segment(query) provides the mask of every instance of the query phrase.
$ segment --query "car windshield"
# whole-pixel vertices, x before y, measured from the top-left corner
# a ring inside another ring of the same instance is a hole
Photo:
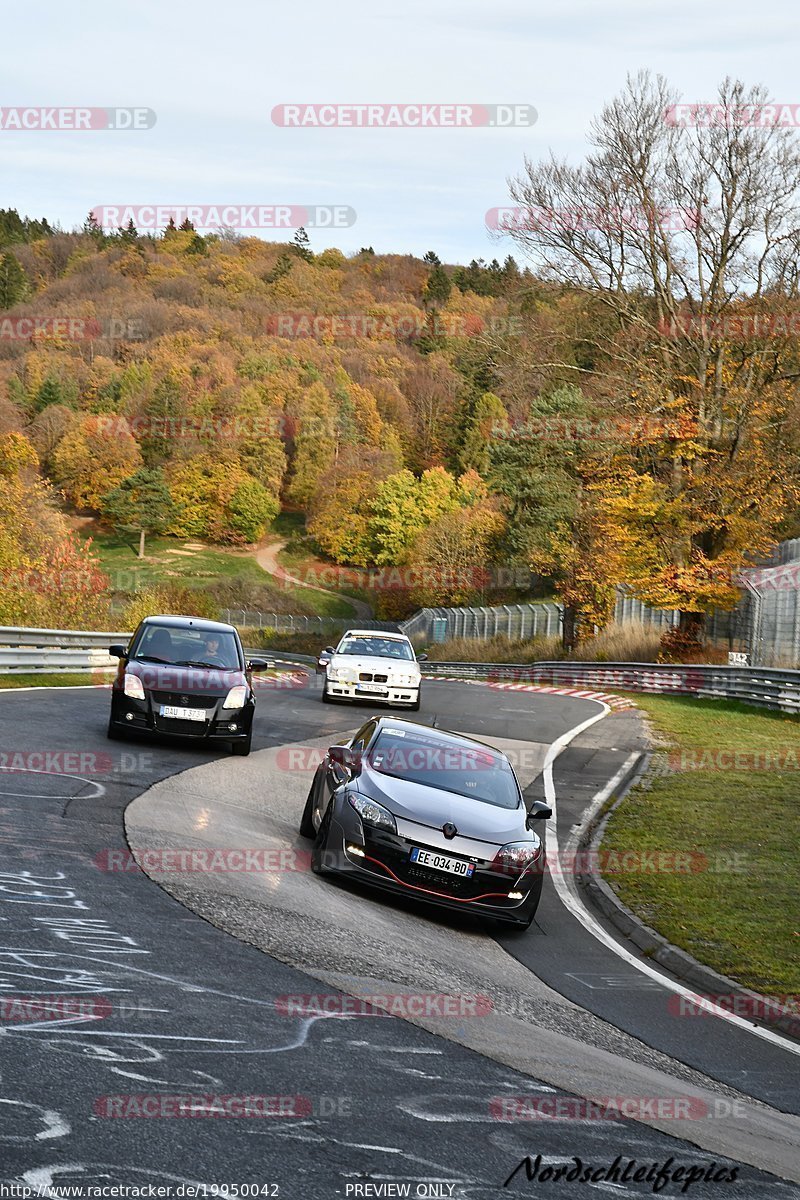
[[[415,656],[409,643],[401,640],[376,637],[359,637],[344,640],[337,649],[336,653],[342,655],[353,655],[374,657],[391,658],[409,661],[413,661]]]
[[[154,624],[148,624],[143,628],[131,655],[134,660],[162,663],[175,666],[236,670],[242,669],[235,635],[229,631],[213,631]]]
[[[519,792],[511,767],[504,756],[490,749],[455,740],[448,741],[419,733],[394,729],[383,729],[368,756],[369,765],[382,774],[451,792],[503,808],[514,809],[519,805]]]

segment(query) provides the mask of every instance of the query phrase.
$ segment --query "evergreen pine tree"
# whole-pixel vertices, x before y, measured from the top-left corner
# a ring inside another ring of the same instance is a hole
[[[0,260],[0,310],[10,309],[26,295],[28,288],[27,276],[15,255],[7,251]]]

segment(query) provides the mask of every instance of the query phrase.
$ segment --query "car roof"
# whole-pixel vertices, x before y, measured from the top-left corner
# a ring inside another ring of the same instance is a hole
[[[364,630],[352,629],[345,632],[340,640],[343,640],[348,637],[371,637],[407,641],[409,640],[405,634],[380,630]]]
[[[234,626],[204,618],[190,616],[172,615],[155,615],[144,618],[144,624],[157,624],[172,628],[183,629],[195,629],[201,632],[220,632],[233,633],[237,632]]]
[[[474,738],[444,729],[436,728],[395,716],[380,716],[377,723],[380,729],[420,732],[427,737],[432,737],[441,741],[451,743],[456,742],[490,751],[507,761],[507,756],[496,747]]]

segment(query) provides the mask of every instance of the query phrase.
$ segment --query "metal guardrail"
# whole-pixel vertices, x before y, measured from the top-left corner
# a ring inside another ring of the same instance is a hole
[[[800,671],[753,667],[733,667],[698,664],[682,665],[616,662],[612,663],[544,662],[529,664],[424,662],[421,666],[424,676],[464,679],[471,678],[606,691],[613,690],[692,696],[702,698],[731,700],[794,714],[800,713]]]
[[[76,630],[58,630],[21,627],[0,627],[0,647],[30,646],[63,648],[74,646],[82,648],[105,647],[116,642],[127,643],[132,634],[117,632],[113,633]]]
[[[69,649],[21,647],[16,649],[0,648],[0,674],[50,674],[77,673],[87,671],[103,671],[115,669],[118,662],[101,649]]]
[[[56,674],[111,669],[117,667],[117,660],[107,654],[109,644],[118,643],[127,644],[131,634],[73,630],[53,630],[17,627],[0,627],[0,674]]]
[[[681,665],[617,662],[608,663],[556,661],[527,664],[427,661],[419,664],[426,678],[478,679],[599,691],[624,691],[691,696],[738,701],[792,714],[800,714],[800,671],[757,667],[733,667],[698,664]],[[116,667],[116,661],[107,654],[107,646],[115,642],[127,643],[130,634],[0,627],[0,673],[53,673],[98,670]],[[290,655],[291,659],[314,662],[310,656]]]

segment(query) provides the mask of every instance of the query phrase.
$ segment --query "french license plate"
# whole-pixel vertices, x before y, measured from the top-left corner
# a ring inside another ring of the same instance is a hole
[[[202,722],[206,720],[206,712],[202,709],[195,709],[186,707],[162,705],[160,708],[160,716],[165,718],[198,721]]]
[[[445,855],[415,847],[411,849],[410,860],[413,862],[459,876],[469,878],[474,874],[474,864]]]
[[[381,684],[375,684],[364,683],[356,685],[356,691],[361,692],[384,695],[388,694],[386,686]]]

